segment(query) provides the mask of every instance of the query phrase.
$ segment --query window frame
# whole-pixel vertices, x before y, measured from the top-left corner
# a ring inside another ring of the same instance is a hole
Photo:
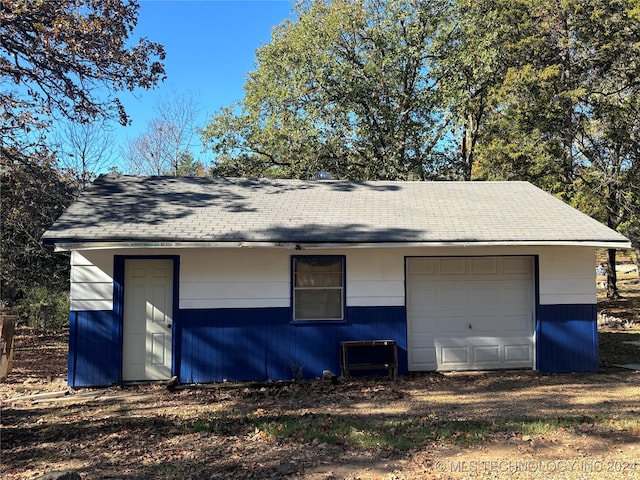
[[[296,324],[327,323],[346,323],[346,255],[291,255],[291,271],[290,275],[291,289],[291,301],[290,305],[291,315],[291,322]],[[341,318],[296,318],[296,290],[313,290],[313,287],[296,287],[296,261],[301,259],[331,259],[340,260],[341,264],[342,285],[339,287],[315,287],[315,289],[332,289],[341,290],[340,300],[341,314]]]

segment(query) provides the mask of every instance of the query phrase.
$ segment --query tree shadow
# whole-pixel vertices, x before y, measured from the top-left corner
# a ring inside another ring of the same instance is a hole
[[[567,374],[548,376],[525,372],[505,372],[493,374],[417,375],[394,382],[378,378],[363,378],[336,385],[320,381],[279,384],[268,382],[261,384],[214,385],[169,393],[161,387],[112,388],[106,398],[72,404],[31,405],[3,409],[3,454],[8,461],[1,467],[8,476],[42,465],[54,466],[70,460],[82,474],[107,478],[227,478],[281,478],[292,473],[301,473],[355,452],[360,459],[372,453],[394,459],[406,458],[408,452],[429,451],[434,445],[474,448],[494,438],[509,438],[537,428],[539,423],[597,441],[597,445],[630,445],[639,443],[637,428],[618,427],[613,423],[635,415],[636,398],[618,394],[618,388],[637,387],[639,381],[632,375]]]
[[[104,175],[97,179],[45,234],[44,238],[49,244],[57,241],[126,240],[146,239],[157,240],[266,241],[361,241],[402,241],[418,239],[418,233],[410,229],[376,228],[368,224],[357,224],[340,218],[328,219],[323,216],[327,213],[321,196],[316,196],[300,217],[296,214],[299,204],[304,202],[309,192],[320,189],[324,192],[341,192],[348,193],[360,190],[376,192],[399,191],[402,187],[393,183],[288,181],[269,179],[241,179],[186,177],[141,177]]]

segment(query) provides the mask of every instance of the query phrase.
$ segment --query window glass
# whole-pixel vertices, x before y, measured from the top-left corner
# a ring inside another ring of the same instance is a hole
[[[340,257],[295,257],[293,264],[293,280],[294,290],[293,294],[294,320],[334,320],[343,318],[344,259]]]

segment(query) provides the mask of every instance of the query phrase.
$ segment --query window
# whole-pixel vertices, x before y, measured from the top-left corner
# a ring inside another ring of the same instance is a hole
[[[293,257],[293,320],[342,320],[344,316],[344,257],[330,256],[305,256],[301,257]]]

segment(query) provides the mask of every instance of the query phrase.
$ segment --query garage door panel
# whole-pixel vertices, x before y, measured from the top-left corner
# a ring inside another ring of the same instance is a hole
[[[486,305],[493,306],[497,304],[501,296],[499,289],[494,286],[478,286],[476,287],[471,287],[471,292],[470,299],[473,305]]]
[[[505,345],[505,362],[511,364],[518,363],[525,363],[527,364],[533,362],[533,350],[531,345],[526,343],[518,345]]]
[[[415,321],[409,326],[409,333],[412,338],[416,339],[416,343],[419,344],[417,341],[422,339],[421,335],[426,335],[433,336],[433,327],[432,320],[427,317],[414,316]]]
[[[530,304],[532,300],[531,293],[528,288],[528,282],[519,282],[519,283],[503,287],[501,298],[501,305],[515,305],[519,306],[523,304]]]
[[[437,365],[437,360],[436,356],[437,350],[434,345],[433,347],[427,347],[415,349],[412,353],[411,363],[418,365],[423,366],[423,369],[430,369],[434,370]]]
[[[420,323],[416,321],[412,331],[420,331],[424,333],[438,333],[441,335],[449,335],[461,336],[475,335],[479,332],[489,332],[492,334],[502,334],[513,331],[520,332],[532,330],[531,319],[528,315],[504,312],[500,314],[489,311],[478,311],[468,316],[457,314],[450,312],[435,314],[431,316],[423,316],[424,322]]]
[[[500,347],[499,343],[494,345],[472,346],[473,358],[473,364],[488,364],[490,363],[499,364],[501,359],[500,352]]]
[[[430,333],[434,334],[436,331],[442,335],[450,334],[453,335],[458,335],[461,333],[466,334],[469,330],[469,318],[464,315],[448,313],[430,317],[427,321],[431,323],[431,329]]]
[[[506,321],[498,316],[493,312],[476,312],[472,316],[464,318],[465,321],[464,328],[460,329],[458,333],[467,336],[477,335],[481,332],[483,333],[487,332],[491,334],[496,334],[496,325],[500,323],[506,323]]]
[[[440,360],[439,364],[445,367],[454,367],[461,364],[470,364],[470,358],[468,346],[453,346],[444,345],[440,347]]]
[[[466,338],[458,337],[451,337],[444,339],[436,339],[432,336],[426,336],[419,341],[423,347],[412,349],[409,360],[414,370],[471,370],[505,368],[527,368],[531,366],[533,350],[529,337],[470,337]]]
[[[418,298],[420,297],[424,298],[422,302],[415,302],[411,305],[408,305],[408,310],[417,313],[423,311],[428,311],[430,305],[434,305],[436,302],[436,295],[437,289],[425,283],[417,282],[407,286],[407,293],[408,297]]]
[[[489,331],[493,333],[499,332],[500,334],[504,334],[508,332],[519,332],[532,331],[533,327],[531,319],[528,315],[523,315],[515,313],[511,314],[507,312],[500,315],[495,315],[479,317],[482,321],[478,319],[474,322],[472,324],[475,330]]]
[[[500,368],[529,368],[533,366],[533,331],[534,289],[533,259],[529,257],[433,257],[426,262],[421,259],[407,259],[407,297],[409,370],[470,370]],[[414,260],[420,260],[414,265]]]
[[[435,332],[450,336],[455,336],[461,333],[466,333],[468,329],[467,319],[463,317],[457,317],[444,315],[430,317],[423,324],[415,323],[410,330],[410,335],[418,335],[423,334],[433,336]]]
[[[501,322],[499,326],[506,332],[508,331],[519,332],[525,332],[529,331],[532,335],[534,327],[532,316],[529,314],[525,314],[519,315],[513,312],[513,314],[500,318]]]
[[[419,366],[417,370],[435,370],[437,366],[436,348],[433,334],[428,334],[416,332],[410,334],[415,340],[416,347],[409,350],[409,363]]]
[[[518,337],[469,337],[465,338],[449,338],[445,340],[435,339],[436,351],[436,356],[438,360],[438,369],[443,370],[470,370],[504,368],[526,368],[531,366],[533,350],[528,338]]]
[[[407,264],[407,272],[408,274],[417,276],[423,274],[432,275],[435,269],[434,264],[435,264],[435,260],[431,258],[412,258]]]
[[[506,274],[520,274],[531,278],[532,270],[532,262],[530,257],[502,257],[502,272]]]
[[[472,258],[470,261],[470,272],[472,275],[477,274],[494,274],[498,272],[498,260],[495,258]]]
[[[438,293],[436,305],[467,304],[467,292],[466,288],[458,286],[446,286],[441,289]]]
[[[462,275],[466,274],[466,267],[467,263],[465,258],[442,258],[437,262],[438,259],[434,259],[439,267],[438,271],[442,275]]]

